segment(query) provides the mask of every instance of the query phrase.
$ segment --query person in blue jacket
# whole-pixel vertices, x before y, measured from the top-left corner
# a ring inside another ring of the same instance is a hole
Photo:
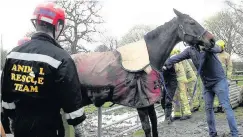
[[[228,82],[221,64],[216,54],[221,52],[222,50],[219,46],[215,45],[213,48],[207,49],[203,48],[199,45],[194,45],[196,46],[189,47],[179,54],[172,57],[168,59],[163,67],[164,70],[168,69],[174,65],[172,64],[174,64],[186,59],[192,59],[193,63],[197,69],[199,73],[202,80],[204,86],[204,90],[203,94],[205,103],[205,108],[210,137],[216,137],[217,133],[215,124],[215,120],[213,106],[214,97],[216,94],[219,100],[219,101],[226,113],[228,122],[230,128],[231,134],[234,137],[238,137],[238,131],[234,113],[230,104]]]

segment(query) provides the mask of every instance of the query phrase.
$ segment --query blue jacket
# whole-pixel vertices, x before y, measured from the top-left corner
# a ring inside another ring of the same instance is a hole
[[[174,64],[186,59],[192,59],[193,64],[194,64],[197,69],[198,70],[200,62],[201,62],[202,62],[202,66],[201,70],[200,75],[205,87],[210,87],[212,86],[223,79],[226,79],[225,74],[221,64],[216,54],[222,52],[221,48],[220,48],[217,46],[215,46],[215,47],[209,50],[200,52],[199,47],[189,47],[179,54],[168,59],[165,64],[166,67],[169,68]]]

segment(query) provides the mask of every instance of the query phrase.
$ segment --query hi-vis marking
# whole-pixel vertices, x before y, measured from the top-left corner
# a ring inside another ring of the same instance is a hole
[[[8,58],[23,60],[28,61],[32,61],[43,62],[48,64],[55,68],[58,68],[61,63],[61,61],[59,61],[49,56],[41,54],[29,53],[12,52],[11,52],[7,57]]]
[[[36,75],[33,71],[33,68],[30,66],[23,65],[19,65],[13,64],[12,68],[11,69],[12,71],[11,76],[11,80],[14,81],[13,87],[14,86],[16,91],[25,92],[39,92],[39,86],[44,84],[44,77],[41,76],[44,76],[44,68],[39,68],[39,76],[36,77]],[[21,74],[18,74],[19,73]]]

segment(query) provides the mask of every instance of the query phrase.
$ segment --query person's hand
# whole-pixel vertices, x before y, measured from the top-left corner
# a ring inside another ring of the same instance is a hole
[[[211,50],[211,48],[208,48],[202,47],[201,50],[206,52],[210,52]]]
[[[75,137],[85,137],[84,131],[82,123],[79,124],[75,126],[74,127],[75,133]]]
[[[166,68],[168,67],[164,66],[162,67],[162,71],[164,71],[168,69]]]

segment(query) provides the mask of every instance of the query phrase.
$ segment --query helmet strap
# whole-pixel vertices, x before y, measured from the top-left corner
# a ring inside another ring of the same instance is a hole
[[[59,22],[58,23],[56,27],[55,26],[54,34],[54,38],[57,40],[61,34],[64,28],[64,25]]]

